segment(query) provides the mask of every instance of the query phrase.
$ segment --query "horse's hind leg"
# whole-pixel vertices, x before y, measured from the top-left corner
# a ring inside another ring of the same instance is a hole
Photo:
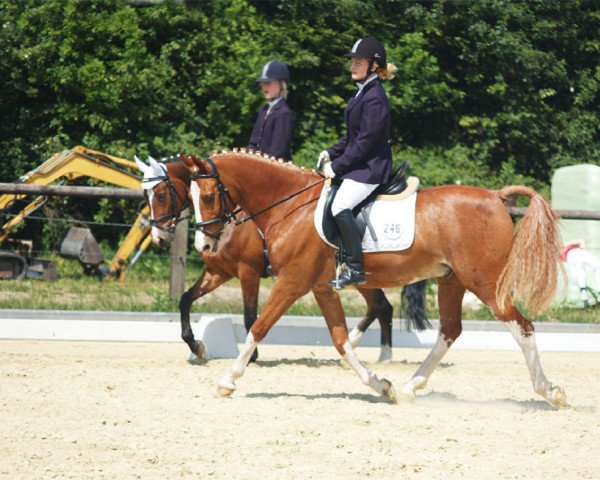
[[[379,320],[381,333],[379,362],[392,361],[392,324],[393,308],[387,299],[382,289],[366,289],[358,288],[359,293],[365,298],[368,308],[367,314],[349,334],[349,339],[353,348],[356,348],[359,343],[362,336],[376,318]]]
[[[465,291],[464,287],[453,273],[448,277],[441,277],[437,279],[439,287],[438,293],[438,297],[440,320],[440,329],[436,344],[411,379],[402,389],[402,394],[406,399],[411,400],[415,398],[415,391],[425,387],[430,376],[452,344],[460,334],[462,330],[461,318],[462,312],[462,301]]]
[[[202,341],[196,341],[190,323],[190,311],[192,303],[202,296],[212,291],[231,278],[217,274],[213,275],[205,270],[192,287],[185,292],[182,296],[179,303],[182,338],[190,348],[191,352],[188,361],[193,363],[199,359],[204,359],[206,356],[206,347]]]
[[[506,310],[506,313],[500,313],[494,298],[488,305],[492,310],[497,319],[504,323],[517,342],[523,352],[533,386],[534,390],[544,398],[551,404],[559,408],[567,405],[566,395],[562,389],[548,381],[542,369],[536,343],[533,324],[521,314],[515,306],[511,304]]]

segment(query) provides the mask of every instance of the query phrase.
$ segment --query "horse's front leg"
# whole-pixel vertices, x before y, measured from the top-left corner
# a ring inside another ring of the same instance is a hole
[[[240,353],[228,371],[221,379],[218,384],[218,393],[222,396],[229,396],[236,390],[235,380],[242,376],[258,344],[267,334],[271,328],[294,302],[301,296],[308,292],[309,288],[301,284],[295,276],[286,276],[281,273],[272,289],[267,301],[261,313],[252,326],[248,334],[244,345],[241,349]]]
[[[357,373],[362,382],[366,385],[371,387],[380,395],[388,398],[391,402],[396,402],[396,395],[392,385],[387,379],[379,379],[376,374],[368,369],[356,356],[349,339],[344,313],[339,296],[329,285],[323,284],[313,289],[313,293],[318,304],[323,313],[335,347],[340,354]]]
[[[205,270],[191,288],[182,295],[179,304],[180,313],[181,333],[182,338],[190,348],[191,352],[188,358],[189,363],[195,363],[200,359],[205,359],[207,350],[206,347],[202,341],[196,341],[190,323],[190,313],[191,305],[199,298],[212,291],[230,279],[232,276],[225,276],[218,274],[212,274]]]

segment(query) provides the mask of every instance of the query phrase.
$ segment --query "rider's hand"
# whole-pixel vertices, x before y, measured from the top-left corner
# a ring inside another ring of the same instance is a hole
[[[335,172],[333,171],[331,162],[330,160],[328,161],[324,162],[322,170],[323,174],[326,178],[334,178],[335,176]]]
[[[330,156],[327,150],[323,150],[319,155],[318,161],[316,166],[317,170],[321,171],[321,169],[324,164],[325,163],[330,161]]]

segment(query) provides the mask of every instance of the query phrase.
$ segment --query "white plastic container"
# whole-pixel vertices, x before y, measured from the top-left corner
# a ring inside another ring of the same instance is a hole
[[[600,212],[600,166],[588,164],[581,164],[556,169],[552,179],[552,207],[557,210],[587,210],[593,212]],[[600,259],[600,220],[574,220],[562,219],[561,224],[561,234],[564,242],[576,239],[584,239],[587,249]],[[569,285],[567,302],[577,305],[581,305],[579,289],[574,275],[569,270]],[[596,285],[592,274],[588,270],[587,275],[588,286],[596,290],[600,289],[600,285]]]

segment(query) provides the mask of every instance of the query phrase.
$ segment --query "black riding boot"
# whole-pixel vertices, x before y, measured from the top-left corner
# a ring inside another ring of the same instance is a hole
[[[334,218],[341,234],[344,250],[346,254],[346,267],[340,275],[338,279],[334,279],[329,283],[339,289],[341,289],[348,285],[361,285],[365,283],[365,276],[363,263],[362,244],[358,227],[350,209],[345,209],[336,215]]]

